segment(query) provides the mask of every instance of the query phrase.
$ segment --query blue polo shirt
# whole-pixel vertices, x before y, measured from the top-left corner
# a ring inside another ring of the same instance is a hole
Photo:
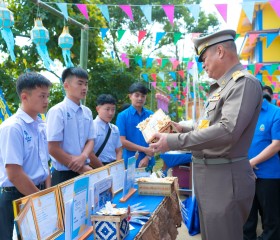
[[[139,145],[146,147],[150,146],[146,142],[141,131],[136,127],[138,124],[153,114],[153,112],[145,108],[143,108],[141,114],[139,115],[136,109],[131,105],[131,106],[126,109],[118,114],[116,122],[116,124],[118,127],[120,132],[120,136],[125,136],[127,140]],[[128,158],[134,156],[136,152],[134,151],[130,151],[124,148],[123,151],[123,156],[125,163],[126,167]],[[140,152],[138,158],[136,162],[136,167],[138,167],[140,160],[142,160],[146,155],[145,153],[141,152]],[[156,159],[152,158],[149,163],[149,166],[154,166],[155,164],[155,160]]]
[[[249,159],[250,159],[256,156],[268,146],[271,144],[272,140],[280,140],[280,108],[274,105],[270,104],[267,100],[263,100],[263,102],[261,110],[256,127],[253,139],[249,151]],[[277,153],[266,161],[261,163],[256,166],[259,169],[254,169],[255,173],[258,178],[271,179],[280,178],[280,161],[278,153]]]

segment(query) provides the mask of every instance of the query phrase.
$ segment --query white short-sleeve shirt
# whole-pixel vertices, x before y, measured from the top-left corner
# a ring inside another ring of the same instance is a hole
[[[48,111],[47,116],[47,142],[56,141],[61,142],[61,148],[67,153],[71,155],[79,156],[82,152],[87,141],[93,138],[93,125],[92,123],[93,119],[91,110],[87,107],[83,105],[78,105],[69,99],[70,98],[65,97],[63,101],[54,106]],[[69,170],[69,168],[59,162],[51,156],[53,166],[56,170],[61,171]],[[89,159],[86,161],[89,162]]]
[[[16,164],[22,166],[23,170],[36,186],[37,185],[45,181],[49,174],[48,160],[49,160],[48,148],[46,134],[46,125],[41,118],[37,117],[36,121],[21,109],[18,109],[16,113],[5,121],[0,126],[0,187],[9,187],[14,186],[8,179],[5,167],[8,164]]]
[[[116,149],[121,147],[122,145],[120,138],[120,135],[119,130],[117,126],[113,124],[104,122],[104,121],[97,116],[94,120],[93,122],[94,142],[94,152],[96,153],[104,141],[108,131],[109,126],[111,129],[111,133],[109,138],[103,150],[100,154],[98,158],[103,162],[107,163],[116,160]]]

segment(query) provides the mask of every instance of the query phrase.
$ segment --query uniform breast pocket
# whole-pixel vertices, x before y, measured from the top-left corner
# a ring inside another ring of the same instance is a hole
[[[217,101],[214,101],[210,102],[207,108],[207,112],[210,112],[215,110],[217,103]]]

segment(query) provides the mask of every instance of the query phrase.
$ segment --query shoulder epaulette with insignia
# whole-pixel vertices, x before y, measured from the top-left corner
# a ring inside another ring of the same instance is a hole
[[[245,74],[241,71],[235,71],[232,75],[233,80],[236,81],[240,78],[245,76]]]

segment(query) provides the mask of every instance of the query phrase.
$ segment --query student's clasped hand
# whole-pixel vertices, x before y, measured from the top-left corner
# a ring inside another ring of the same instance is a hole
[[[79,156],[72,156],[72,159],[68,166],[68,168],[75,172],[79,172],[85,164],[85,160],[83,156],[81,155]]]
[[[154,153],[159,152],[163,153],[169,151],[170,149],[167,143],[167,134],[165,133],[155,133],[152,137],[157,139],[157,142],[156,143],[152,143],[149,145],[151,149],[152,149]]]

